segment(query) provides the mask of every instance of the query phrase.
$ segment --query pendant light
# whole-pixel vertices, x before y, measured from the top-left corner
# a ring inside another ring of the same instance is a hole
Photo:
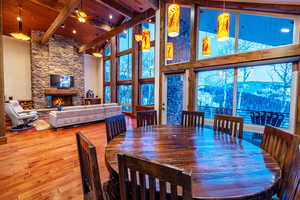
[[[18,7],[19,11],[19,15],[17,16],[18,26],[18,32],[16,32],[10,33],[11,36],[17,39],[23,40],[27,41],[25,40],[30,40],[31,38],[25,34],[21,32],[23,31],[22,26],[23,24],[22,23],[21,8],[22,7]]]
[[[207,36],[203,38],[202,41],[202,56],[210,56],[211,52],[210,39],[211,38]]]
[[[87,14],[83,11],[82,10],[82,0],[81,1],[81,8],[80,9],[76,8],[75,13],[76,11],[77,18],[79,22],[84,23],[86,22]]]
[[[170,61],[171,60],[173,60],[174,52],[174,47],[172,42],[167,42],[166,47],[167,51],[166,52],[166,59]]]
[[[142,31],[142,51],[146,52],[149,51],[150,51],[150,31],[146,29]]]
[[[230,14],[225,12],[225,0],[224,0],[224,4],[223,13],[218,16],[218,27],[217,40],[220,41],[225,41],[229,39],[229,35],[230,19]]]
[[[168,36],[171,37],[175,37],[179,36],[180,30],[180,6],[177,4],[174,3],[168,6]]]
[[[97,47],[94,52],[92,54],[93,56],[99,58],[103,57],[103,55],[101,54],[99,49]]]

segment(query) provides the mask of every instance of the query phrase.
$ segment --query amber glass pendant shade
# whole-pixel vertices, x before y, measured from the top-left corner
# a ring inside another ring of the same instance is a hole
[[[77,15],[77,18],[79,22],[84,23],[86,22],[87,14],[85,12],[81,11],[77,10],[79,11],[76,11]]]
[[[93,54],[92,52],[92,55],[98,58],[101,58],[102,56],[102,54],[98,52],[94,52]]]
[[[230,14],[228,13],[222,13],[222,14],[218,16],[218,27],[217,40],[220,41],[225,41],[229,39],[229,34],[230,18]]]
[[[169,60],[173,60],[174,54],[174,47],[172,42],[167,42],[166,47],[166,59]]]
[[[148,30],[143,30],[142,33],[142,51],[150,51],[150,31]]]
[[[210,56],[211,52],[210,39],[210,37],[204,37],[202,40],[202,56]]]
[[[142,41],[142,35],[140,34],[135,34],[135,39],[137,42]]]
[[[175,37],[179,36],[180,30],[180,6],[177,4],[170,4],[168,8],[168,36],[171,37]]]

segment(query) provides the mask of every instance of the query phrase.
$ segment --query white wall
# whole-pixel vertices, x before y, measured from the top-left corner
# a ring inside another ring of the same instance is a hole
[[[13,96],[14,99],[23,100],[31,100],[31,70],[30,47],[30,42],[18,40],[7,36],[3,36],[3,47],[4,69],[4,94],[7,101],[9,96]]]
[[[85,93],[90,89],[92,89],[94,92],[95,96],[99,96],[101,99],[101,93],[102,85],[98,84],[102,82],[100,79],[101,70],[100,69],[100,59],[90,55],[86,54],[84,56],[84,69],[85,87]]]

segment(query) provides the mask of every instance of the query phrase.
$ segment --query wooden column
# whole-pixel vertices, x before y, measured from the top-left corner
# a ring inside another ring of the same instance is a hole
[[[117,36],[115,36],[111,38],[111,102],[117,102]]]
[[[3,14],[2,9],[3,9],[2,5],[3,1],[1,0],[0,1],[0,35],[1,33],[0,42],[0,144],[4,144],[7,142],[5,134],[5,127],[4,108],[4,80],[3,63],[3,45],[2,41],[3,29]]]
[[[300,74],[299,72],[300,62],[296,63],[295,63],[293,67],[293,71],[297,71],[298,72],[297,75],[298,76],[297,79],[297,84],[296,82],[297,86],[295,87],[297,87],[297,91],[296,98],[297,98],[296,103],[296,116],[295,133],[298,135],[300,135]]]
[[[191,9],[191,28],[190,33],[191,31],[190,40],[190,62],[192,62],[196,61],[197,57],[197,43],[198,45],[197,38],[197,34],[198,14],[198,9],[196,5],[192,5],[194,6]],[[195,88],[196,82],[196,75],[193,69],[193,68],[190,67],[188,70],[188,89],[188,110],[190,111],[194,111],[195,109],[195,94],[196,86]]]
[[[166,11],[166,4],[164,1],[160,1],[160,48],[159,68],[159,111],[158,109],[159,117],[159,124],[163,123],[162,122],[162,100],[163,102],[162,95],[163,97],[162,91],[163,93],[162,86],[162,74],[163,76],[161,69],[165,64],[165,33],[166,25],[165,21]]]
[[[132,57],[132,112],[135,116],[137,106],[139,103],[139,63],[139,48],[138,43],[135,39],[134,35],[136,34],[134,33],[139,33],[141,30],[141,25],[138,25],[134,27],[133,28],[132,34],[133,32],[132,41],[132,46],[133,50]]]

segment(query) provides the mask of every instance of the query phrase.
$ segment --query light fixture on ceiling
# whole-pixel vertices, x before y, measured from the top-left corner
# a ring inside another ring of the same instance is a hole
[[[104,56],[99,52],[93,52],[92,55],[98,58],[100,58]]]
[[[229,39],[229,35],[230,19],[230,14],[225,12],[225,0],[224,1],[223,13],[218,16],[218,25],[217,30],[218,28],[217,36],[217,40],[220,41],[225,41]]]
[[[211,52],[210,39],[211,38],[207,36],[203,38],[202,41],[202,56],[210,56]]]
[[[149,51],[150,51],[150,31],[146,29],[142,31],[142,51],[146,52]]]
[[[166,45],[166,51],[167,49],[166,54],[166,59],[170,61],[171,60],[173,60],[174,49],[173,44],[172,42],[167,42]]]
[[[171,37],[177,37],[179,35],[180,31],[180,6],[177,4],[174,3],[168,6],[168,36]]]
[[[87,19],[85,18],[87,18],[87,14],[83,11],[82,6],[82,0],[81,1],[81,8],[80,9],[76,8],[75,10],[77,17],[78,21],[82,23],[85,23]]]
[[[290,31],[290,29],[286,28],[281,28],[280,32],[281,31],[283,33],[289,33]]]
[[[30,40],[31,38],[25,34],[23,32],[22,34],[23,29],[22,25],[23,26],[22,22],[21,9],[23,8],[19,7],[18,6],[19,12],[19,14],[16,19],[17,19],[18,23],[18,32],[16,32],[10,33],[11,36],[17,39],[24,40]]]
[[[61,24],[60,28],[61,27],[63,30],[65,28],[65,24]]]
[[[110,20],[114,17],[110,14],[109,17]]]
[[[77,32],[74,28],[72,32],[74,34],[76,34]]]

